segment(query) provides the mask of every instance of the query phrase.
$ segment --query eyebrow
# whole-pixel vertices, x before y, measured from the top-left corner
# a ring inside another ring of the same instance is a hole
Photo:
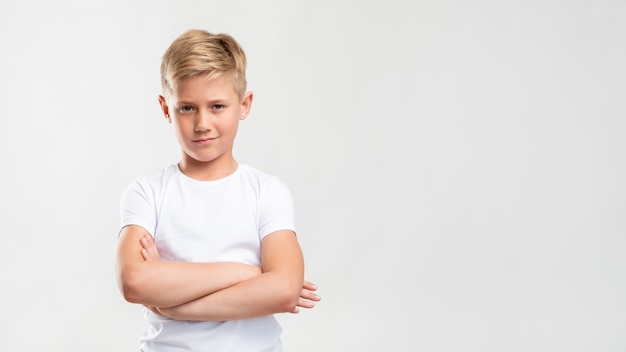
[[[227,98],[217,98],[206,101],[203,101],[202,104],[206,103],[209,104],[222,104],[230,102],[231,101]],[[179,99],[177,103],[178,106],[183,105],[198,105],[198,103],[197,102],[193,102],[190,100]]]

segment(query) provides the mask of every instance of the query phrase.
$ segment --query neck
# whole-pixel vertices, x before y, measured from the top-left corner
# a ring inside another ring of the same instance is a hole
[[[191,178],[201,181],[214,181],[228,176],[234,173],[238,167],[237,161],[233,158],[223,160],[219,159],[207,162],[198,161],[186,155],[184,155],[182,159],[178,164],[180,171],[185,175]]]

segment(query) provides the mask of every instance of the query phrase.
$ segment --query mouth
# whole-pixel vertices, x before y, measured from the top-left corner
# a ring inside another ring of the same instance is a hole
[[[207,143],[209,143],[214,140],[218,138],[216,137],[206,137],[204,138],[200,138],[192,140],[193,142],[202,144]]]

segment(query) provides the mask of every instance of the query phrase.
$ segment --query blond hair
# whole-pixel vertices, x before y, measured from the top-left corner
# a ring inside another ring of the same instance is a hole
[[[231,36],[227,34],[213,34],[203,30],[193,29],[184,33],[173,41],[163,56],[161,66],[161,81],[164,94],[169,94],[174,92],[181,81],[187,78],[206,75],[208,79],[219,77],[224,77],[230,80],[240,100],[245,93],[247,82],[245,77],[246,61],[245,53],[237,41]]]

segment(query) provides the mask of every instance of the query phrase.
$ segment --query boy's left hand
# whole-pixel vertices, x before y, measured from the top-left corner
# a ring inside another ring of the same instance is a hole
[[[140,239],[141,246],[143,247],[141,251],[142,257],[143,255],[144,260],[148,261],[155,260],[160,260],[160,256],[157,248],[151,235],[146,235]]]

